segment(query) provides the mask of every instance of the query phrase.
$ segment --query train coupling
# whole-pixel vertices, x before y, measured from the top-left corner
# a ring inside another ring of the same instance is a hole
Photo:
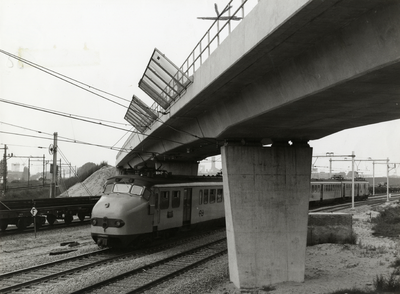
[[[97,245],[102,248],[107,247],[108,245],[108,238],[100,237],[98,237],[97,240]]]

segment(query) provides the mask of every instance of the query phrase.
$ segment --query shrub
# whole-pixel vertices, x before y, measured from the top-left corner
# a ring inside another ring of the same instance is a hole
[[[400,206],[396,207],[389,207],[382,211],[381,211],[379,216],[373,219],[374,227],[373,225],[374,235],[378,236],[387,237],[395,237],[400,235]]]

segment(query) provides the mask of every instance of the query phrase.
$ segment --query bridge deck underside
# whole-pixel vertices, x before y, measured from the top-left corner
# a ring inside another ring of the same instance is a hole
[[[250,142],[258,144],[269,143],[273,140],[311,140],[318,139],[342,130],[400,118],[400,20],[400,2],[386,1],[384,7],[381,1],[365,1],[361,6],[359,1],[314,1],[303,8],[265,38],[190,99],[189,103],[183,104],[177,108],[171,107],[171,116],[166,123],[155,126],[148,137],[134,143],[133,152],[125,157],[118,165],[123,165],[127,162],[139,163],[157,153],[159,160],[197,161],[209,156],[219,154],[221,146],[227,141]],[[207,73],[207,68],[220,57],[216,51],[198,71]],[[147,151],[139,157],[134,153],[139,150]],[[240,36],[236,36],[233,31],[231,38],[239,38],[237,42],[241,42]]]

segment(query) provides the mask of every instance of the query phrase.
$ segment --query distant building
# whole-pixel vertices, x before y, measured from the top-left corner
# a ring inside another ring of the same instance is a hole
[[[12,163],[11,166],[11,170],[12,172],[16,172],[20,171],[20,163]]]
[[[220,173],[221,173],[222,170],[217,168],[216,165],[216,159],[213,155],[213,157],[211,157],[211,168],[209,169],[206,168],[206,164],[199,164],[198,173],[200,175],[216,175]]]

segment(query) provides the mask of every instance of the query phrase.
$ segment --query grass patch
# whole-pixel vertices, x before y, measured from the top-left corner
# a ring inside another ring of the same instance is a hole
[[[393,272],[392,273],[389,277],[385,277],[381,275],[376,277],[374,281],[374,286],[378,294],[379,292],[384,293],[382,292],[389,293],[399,293],[400,291],[400,276],[399,276],[395,274],[397,273]]]
[[[380,215],[372,220],[374,224],[373,229],[374,233],[372,234],[376,236],[387,237],[396,237],[400,235],[400,206],[396,207],[390,207],[380,212]]]
[[[374,289],[358,289],[358,288],[338,290],[330,294],[359,294],[400,293],[400,257],[397,257],[395,261],[392,262],[390,266],[394,268],[393,272],[387,277],[381,275],[376,277],[373,282]],[[374,225],[373,230],[375,236],[390,237],[396,237],[400,235],[400,207],[390,207],[380,212],[380,215],[373,220]],[[375,255],[380,253],[380,251],[386,250],[382,248],[377,248],[370,246],[365,246],[365,255],[371,254]]]
[[[395,261],[391,263],[393,264],[389,265],[394,268],[393,274],[400,276],[400,257],[397,257]]]
[[[372,294],[387,293],[385,294],[394,293],[400,293],[400,276],[393,272],[389,277],[385,277],[381,275],[376,277],[374,280],[374,289],[360,289],[356,288],[350,289],[343,289],[332,292],[329,294]]]

